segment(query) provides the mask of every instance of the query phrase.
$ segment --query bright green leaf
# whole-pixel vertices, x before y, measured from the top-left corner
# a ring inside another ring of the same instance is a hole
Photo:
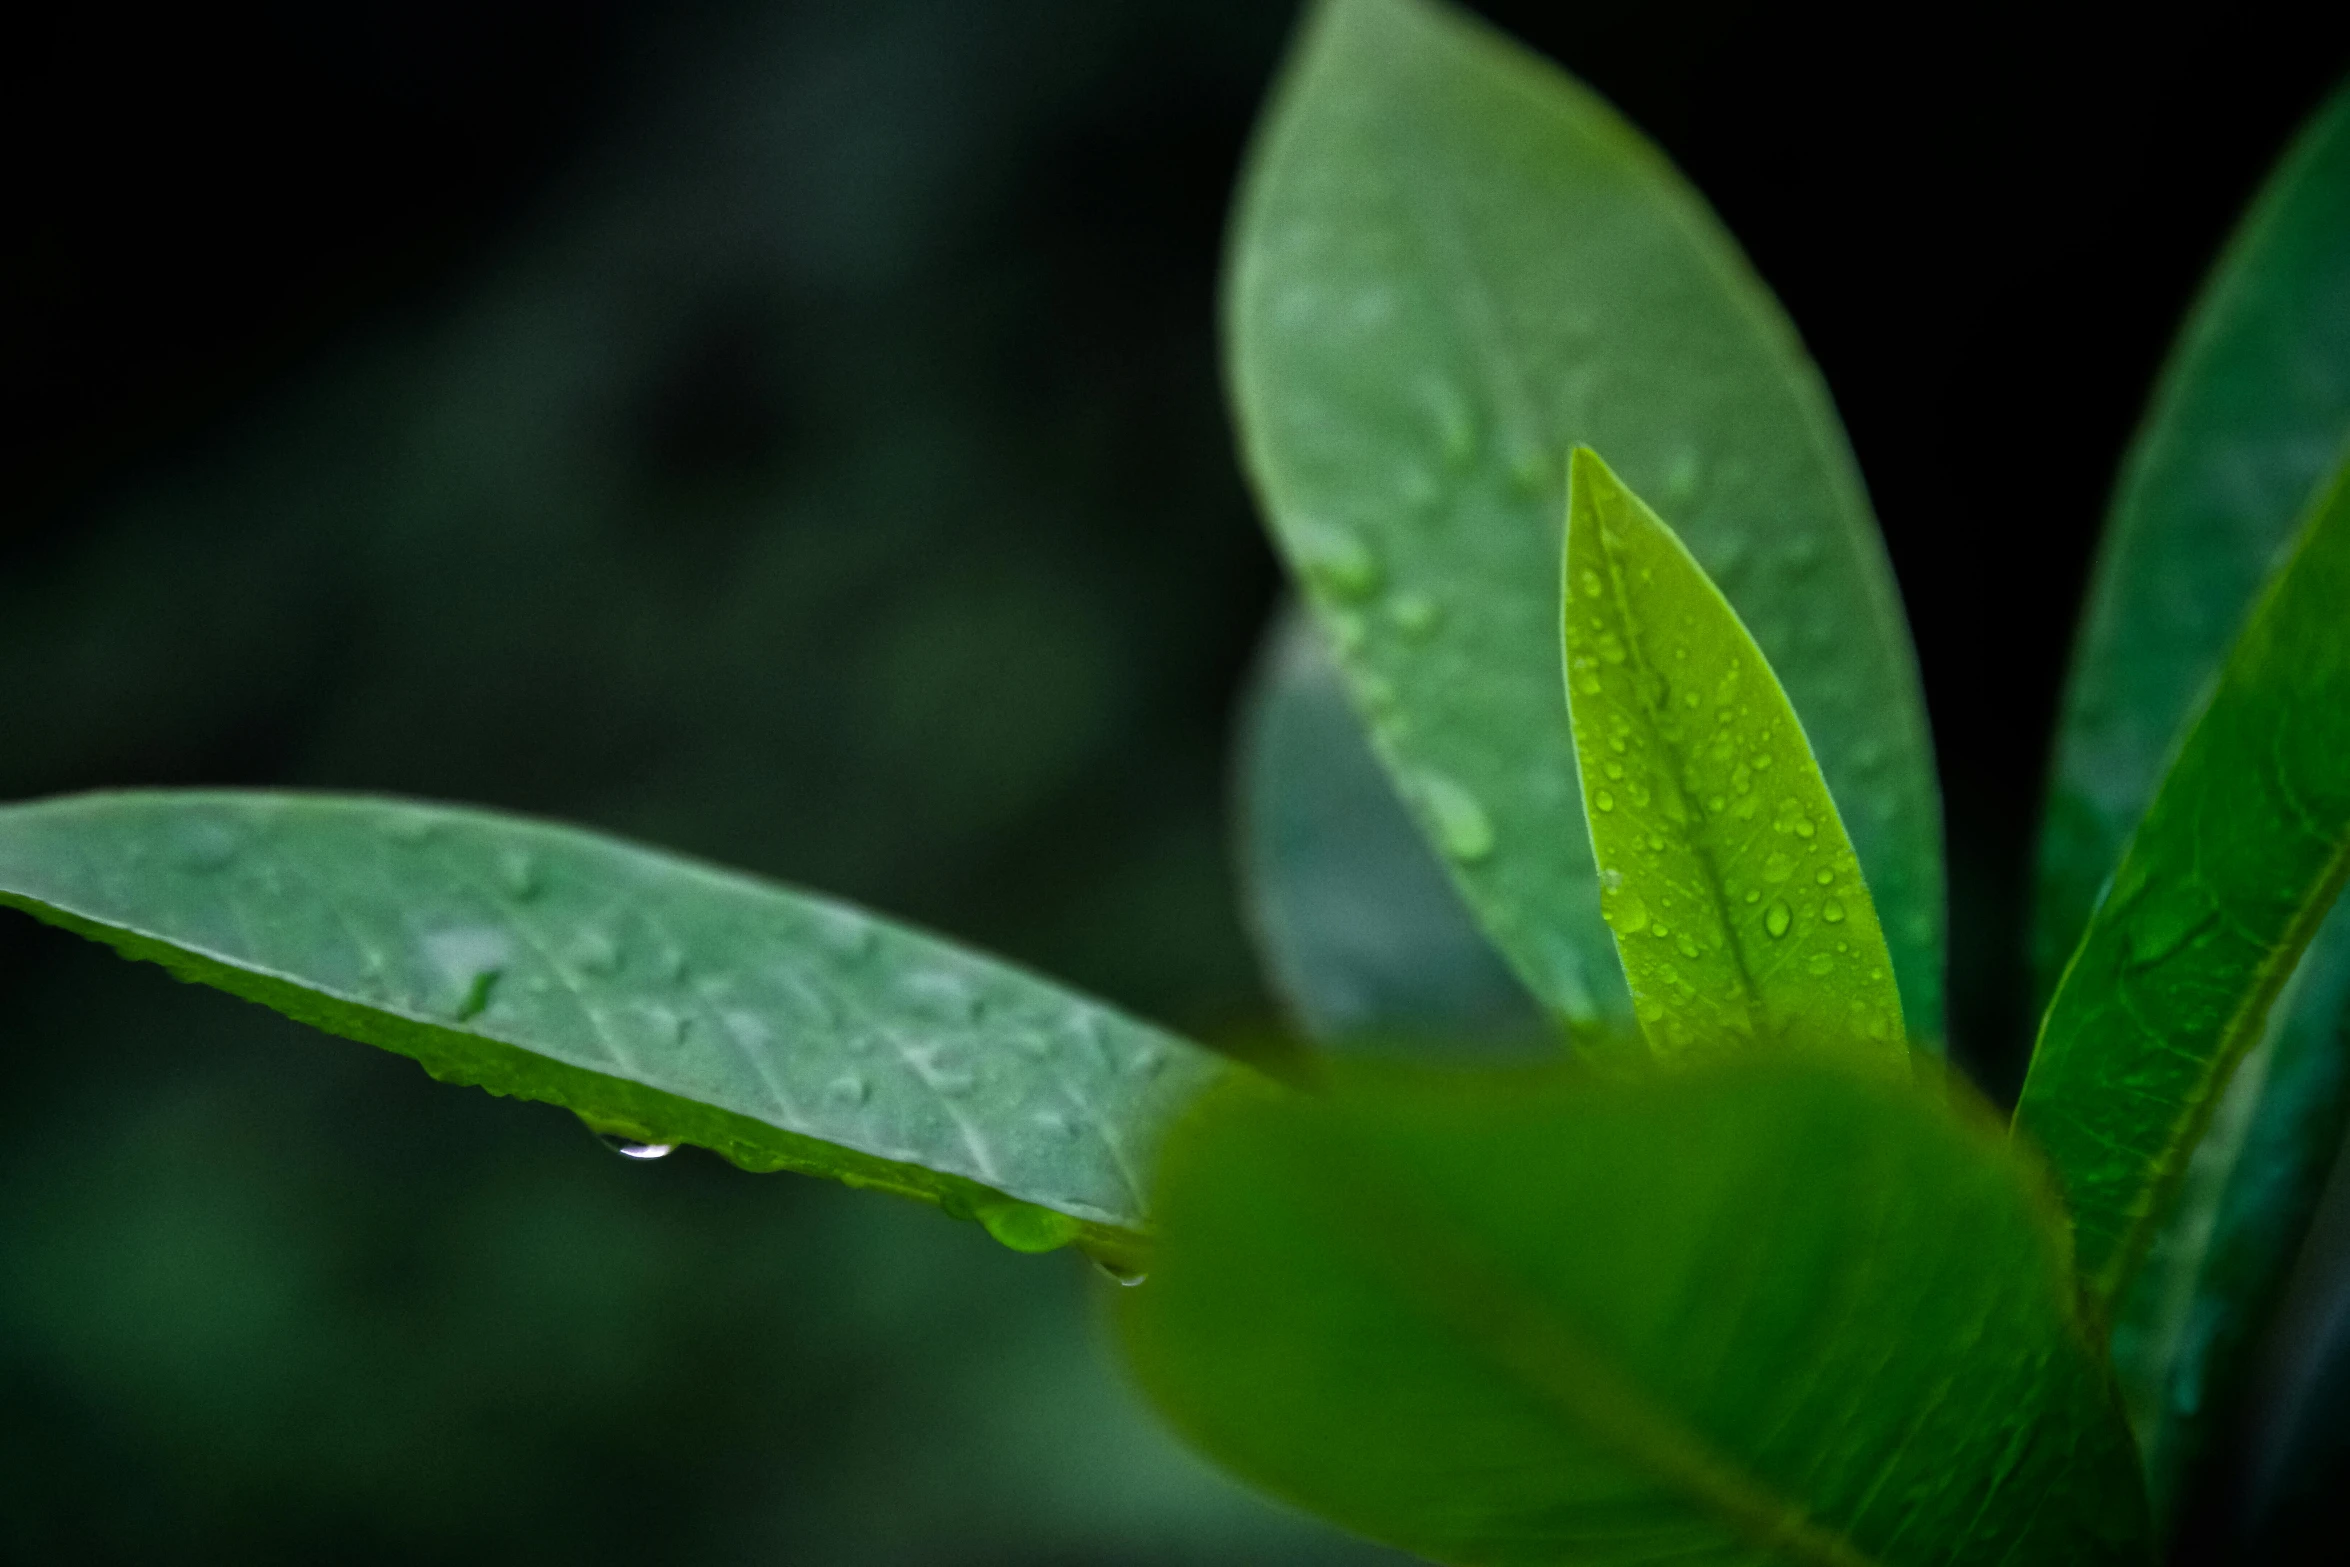
[[[414,1057],[438,1078],[568,1107],[597,1129],[648,1143],[696,1143],[753,1170],[792,1169],[927,1199],[982,1220],[1006,1244],[1031,1251],[1074,1240],[1112,1261],[1137,1261],[1144,1206],[1138,1182],[1160,1127],[1225,1068],[1215,1056],[1004,965],[833,902],[585,832],[477,811],[365,798],[237,793],[117,793],[0,808],[0,901],[321,1028]]]
[[[2052,1157],[2073,1214],[2084,1288],[2108,1312],[2137,1267],[2239,1060],[2258,1038],[2272,1004],[2339,891],[2350,859],[2350,464],[2322,492],[2296,550],[2259,602],[2159,788],[2048,1007],[2016,1120]]]
[[[1900,999],[1867,884],[1801,726],[1767,662],[1732,608],[1671,530],[1587,448],[1572,453],[1560,617],[1572,731],[1603,904],[1645,1034],[1662,1056],[1722,1043],[1863,1043],[1890,1057],[1904,1050]]]
[[[1670,507],[1686,541],[1748,622],[1801,714],[1878,900],[1912,1032],[1930,1041],[1941,1034],[1942,886],[1937,790],[1911,651],[1864,493],[1827,394],[1783,315],[1699,198],[1645,141],[1584,87],[1462,13],[1429,0],[1329,0],[1312,11],[1253,152],[1234,228],[1225,304],[1234,401],[1249,473],[1365,713],[1379,754],[1497,945],[1545,1006],[1575,1025],[1631,1019],[1605,928],[1555,678],[1555,563],[1568,448],[1581,441],[1606,451],[1631,483]]]
[[[2250,209],[2190,318],[2121,478],[2088,605],[2058,740],[2036,906],[2036,968],[2043,996],[2055,983],[2189,716],[2350,426],[2350,89],[2323,106]],[[2257,1333],[2274,1308],[2339,1146],[2350,1101],[2350,918],[2339,906],[2312,943],[2264,1038],[2240,1067],[2116,1321],[2113,1350],[2160,1509],[2230,1403]]]
[[[2078,1324],[2060,1226],[2036,1167],[2001,1140],[1991,1117],[1902,1078],[1862,1077],[1820,1056],[1744,1053],[1682,1070],[1609,1078],[1534,1071],[1393,1079],[1342,1073],[1330,1101],[1218,1093],[1169,1137],[1156,1195],[1162,1238],[1149,1285],[1119,1302],[1123,1336],[1145,1388],[1189,1439],[1248,1479],[1357,1531],[1449,1562],[1515,1567],[1570,1563],[1697,1562],[2075,1564],[2146,1561],[2144,1500],[2109,1382]]]
[[[1241,841],[1251,927],[1276,988],[1305,1033],[1330,1045],[1415,1043],[1451,1052],[1551,1046],[1549,1027],[1466,910],[1434,852],[1417,830],[1373,753],[1316,628],[1292,607],[1277,617],[1243,713],[1240,751]]]

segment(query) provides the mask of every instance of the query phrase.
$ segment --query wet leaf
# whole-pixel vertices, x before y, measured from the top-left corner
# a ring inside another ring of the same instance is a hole
[[[1234,227],[1225,301],[1234,403],[1249,473],[1366,718],[1376,750],[1494,942],[1542,1003],[1574,1027],[1629,1024],[1631,1008],[1603,925],[1555,676],[1555,561],[1569,447],[1589,442],[1661,505],[1751,627],[1802,717],[1879,902],[1911,1031],[1930,1042],[1941,1035],[1942,882],[1937,790],[1910,646],[1870,512],[1835,412],[1788,322],[1699,198],[1649,144],[1584,87],[1457,10],[1425,0],[1331,0],[1312,11],[1253,152]]]
[[[1787,697],[1736,613],[1664,522],[1591,452],[1579,447],[1571,456],[1561,635],[1573,737],[1604,909],[1647,1041],[1662,1056],[1728,1044],[1854,1045],[1891,1060],[1904,1053],[1901,1005],[1871,899],[1838,812]]]
[[[703,1145],[752,1170],[799,1170],[941,1203],[1025,1251],[1074,1240],[1110,1260],[1135,1261],[1144,1217],[1139,1180],[1160,1127],[1226,1067],[1207,1052],[980,955],[827,900],[587,832],[473,810],[359,797],[154,792],[87,795],[0,809],[0,901],[334,1033],[413,1056],[438,1078],[571,1108],[595,1129],[635,1143]]]

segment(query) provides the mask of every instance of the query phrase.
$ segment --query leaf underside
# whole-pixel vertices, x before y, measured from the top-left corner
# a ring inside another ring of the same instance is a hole
[[[1119,1301],[1122,1336],[1146,1389],[1192,1441],[1248,1478],[1359,1532],[1446,1562],[1490,1564],[1709,1562],[2073,1564],[2146,1560],[2144,1502],[2110,1385],[2076,1322],[2058,1222],[2033,1167],[2004,1144],[1990,1118],[1904,1080],[1857,1075],[1816,1055],[1748,1054],[1610,1080],[1534,1071],[1393,1078],[1340,1069],[1326,1101],[1217,1093],[1170,1137],[1158,1194],[1164,1230],[1150,1288]]]
[[[2350,637],[2344,636],[2344,605],[2350,605],[2350,465],[2321,494],[2293,556],[2260,600],[2143,819],[2050,1004],[2017,1112],[2017,1127],[2050,1153],[2072,1211],[2084,1287],[2109,1311],[2139,1263],[2238,1062],[2259,1036],[2271,1006],[2337,895],[2350,862]]]
[[[1545,1007],[1574,1027],[1630,1028],[1631,1007],[1604,924],[1556,682],[1554,580],[1569,447],[1604,449],[1629,481],[1670,508],[1689,547],[1740,610],[1801,714],[1878,901],[1911,1032],[1930,1042],[1941,1035],[1942,893],[1938,795],[1909,642],[1867,502],[1828,396],[1785,318],[1696,194],[1603,102],[1553,67],[1457,11],[1425,0],[1330,0],[1312,12],[1254,147],[1235,220],[1224,303],[1232,393],[1247,466],[1278,541],[1303,583],[1383,761],[1496,945]]]
[[[1339,1048],[1413,1049],[1471,1055],[1556,1050],[1556,1035],[1477,925],[1373,753],[1317,628],[1292,606],[1277,616],[1244,710],[1238,790],[1248,913],[1274,987],[1306,1036]]]
[[[1604,907],[1645,1034],[1660,1056],[1736,1044],[1857,1045],[1889,1060],[1904,1054],[1900,1000],[1867,886],[1837,811],[1789,702],[1738,616],[1667,526],[1588,449],[1572,454],[1561,608],[1563,653],[1573,735]]]
[[[2245,217],[2190,318],[2121,477],[2087,608],[2058,738],[2036,901],[2035,968],[2043,996],[2053,988],[2192,711],[2350,427],[2350,87],[2320,108]],[[2337,904],[2229,1088],[2139,1275],[2120,1303],[2112,1350],[2161,1511],[2230,1405],[2314,1212],[2350,1111],[2350,916]]]
[[[595,1128],[648,1142],[703,1145],[752,1170],[797,1170],[946,1204],[1016,1242],[1073,1239],[1112,1262],[1139,1259],[1144,1215],[1140,1183],[1159,1127],[1227,1067],[1207,1052],[1001,964],[840,904],[582,831],[479,811],[359,797],[158,792],[87,795],[0,809],[0,901],[331,1032],[413,1056],[437,1077],[571,1108]],[[1065,1217],[1061,1224],[1004,1211],[1006,1198]]]

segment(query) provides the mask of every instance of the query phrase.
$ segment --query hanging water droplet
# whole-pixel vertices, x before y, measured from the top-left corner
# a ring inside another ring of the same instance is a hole
[[[1774,899],[1765,913],[1765,929],[1772,938],[1784,937],[1790,927],[1792,912],[1784,899]]]
[[[626,1158],[637,1160],[653,1160],[663,1158],[672,1153],[677,1145],[672,1143],[645,1142],[623,1134],[611,1133],[596,1133],[597,1140],[610,1150]]]
[[[1821,918],[1829,924],[1841,923],[1846,917],[1845,906],[1838,900],[1831,898],[1822,905]]]
[[[1122,1287],[1137,1287],[1147,1282],[1147,1273],[1142,1269],[1096,1257],[1091,1260],[1099,1272]]]
[[[1370,546],[1354,531],[1337,523],[1308,519],[1295,525],[1291,532],[1301,571],[1326,591],[1343,600],[1358,602],[1376,595],[1383,581],[1383,568]]]
[[[1426,771],[1419,776],[1419,794],[1434,822],[1439,845],[1447,855],[1464,863],[1476,863],[1490,856],[1495,846],[1495,829],[1482,803],[1468,788],[1441,774]]]
[[[992,1238],[1008,1248],[1023,1253],[1046,1253],[1067,1245],[1081,1234],[1082,1224],[1072,1216],[1007,1197],[999,1197],[976,1204],[976,1216]]]

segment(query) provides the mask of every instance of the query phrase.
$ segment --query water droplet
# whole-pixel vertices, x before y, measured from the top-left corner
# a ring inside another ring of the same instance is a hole
[[[1816,872],[1815,879],[1816,884],[1823,887],[1831,886],[1835,879],[1835,871],[1831,868],[1824,867]]]
[[[1603,900],[1603,916],[1613,929],[1626,934],[1637,934],[1650,924],[1650,915],[1645,903],[1634,890],[1620,888],[1611,891]]]
[[[1671,933],[1665,922],[1661,919],[1652,919],[1649,928],[1649,933],[1655,937],[1662,939],[1668,937]]]
[[[1083,1225],[1072,1216],[1007,1197],[999,1197],[976,1204],[976,1217],[991,1236],[1009,1249],[1025,1253],[1042,1253],[1056,1250],[1076,1239]]]
[[[1765,913],[1765,929],[1772,938],[1784,937],[1790,926],[1792,915],[1788,904],[1782,899],[1774,899]]]
[[[634,1160],[654,1160],[666,1157],[674,1151],[676,1144],[642,1141],[623,1134],[611,1133],[596,1133],[598,1141],[619,1155]]]
[[[1697,958],[1700,954],[1700,949],[1693,939],[1686,935],[1682,935],[1677,942],[1677,947],[1683,957],[1689,959]]]
[[[499,861],[499,878],[506,891],[517,900],[529,901],[543,891],[539,867],[534,857],[527,850],[511,849],[502,854]]]
[[[1604,583],[1596,570],[1586,567],[1579,570],[1577,576],[1579,585],[1586,598],[1597,599],[1603,595]]]
[[[2187,943],[2218,918],[2218,909],[2186,883],[2174,882],[2163,884],[2131,910],[2125,937],[2129,964],[2141,968],[2162,961]]]
[[[575,966],[590,973],[607,974],[616,971],[620,963],[619,945],[611,934],[603,930],[590,929],[582,932],[571,942],[567,956]]]
[[[951,970],[935,969],[914,972],[901,978],[897,987],[898,993],[911,1010],[929,1019],[953,1023],[969,1023],[980,1012],[980,999],[976,988],[965,975]]]
[[[1379,560],[1368,544],[1351,529],[1327,521],[1305,520],[1292,527],[1292,539],[1302,572],[1326,591],[1343,600],[1359,602],[1377,594],[1385,576]]]
[[[1146,1041],[1135,1050],[1128,1062],[1128,1071],[1133,1075],[1147,1079],[1157,1076],[1164,1068],[1167,1062],[1167,1052],[1160,1044]]]
[[[1750,905],[1760,901],[1760,890],[1750,889],[1743,894],[1743,901]]]
[[[206,873],[222,870],[232,863],[243,846],[245,835],[239,827],[227,821],[211,817],[197,817],[184,822],[177,831],[175,847],[178,863],[186,869]]]
[[[1661,852],[1665,847],[1665,841],[1661,834],[1652,832],[1646,836],[1646,847],[1653,853]],[[1646,804],[1645,800],[1639,803]]]
[[[1441,606],[1424,594],[1410,592],[1397,595],[1389,607],[1390,616],[1399,631],[1412,640],[1424,640],[1437,629],[1442,619]]]
[[[1717,814],[1723,811],[1727,805],[1727,799],[1718,793],[1707,797],[1706,806],[1709,811]]]
[[[861,1074],[849,1073],[836,1078],[827,1085],[826,1092],[828,1098],[838,1104],[852,1108],[865,1104],[870,1097],[870,1084]]]
[[[829,951],[842,959],[855,960],[868,956],[877,945],[878,931],[874,922],[853,910],[835,907],[820,907],[812,912],[818,941]]]
[[[1601,658],[1609,664],[1620,665],[1627,661],[1628,655],[1625,645],[1613,632],[1603,630],[1595,636],[1594,643]]]
[[[960,1097],[976,1087],[976,1076],[945,1048],[938,1046],[909,1047],[905,1052],[905,1059],[926,1086],[942,1097]]]
[[[1069,1138],[1076,1135],[1076,1127],[1060,1112],[1048,1109],[1034,1112],[1031,1118],[1033,1123],[1042,1130],[1058,1138]]]
[[[1419,776],[1419,793],[1434,822],[1439,843],[1446,854],[1463,863],[1476,863],[1488,857],[1495,848],[1495,834],[1492,822],[1481,802],[1467,788],[1440,774],[1429,772]]]
[[[1601,812],[1612,812],[1616,807],[1616,801],[1614,796],[1609,790],[1601,789],[1596,792],[1593,799],[1593,803],[1596,809]]]
[[[1825,976],[1833,970],[1834,960],[1828,952],[1814,952],[1807,961],[1806,968],[1812,976]]]
[[[1123,1287],[1137,1287],[1147,1282],[1147,1274],[1144,1270],[1098,1258],[1092,1259],[1097,1270],[1117,1284]]]
[[[1829,924],[1841,923],[1846,917],[1845,906],[1838,900],[1831,898],[1822,905],[1821,918]]]

